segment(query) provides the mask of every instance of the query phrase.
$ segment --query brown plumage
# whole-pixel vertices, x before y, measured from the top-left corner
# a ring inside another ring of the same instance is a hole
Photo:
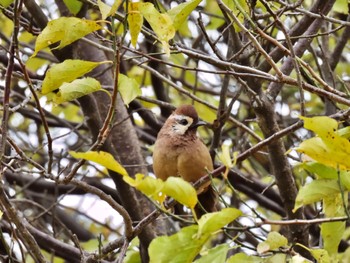
[[[207,170],[212,171],[213,167],[212,161],[208,149],[200,139],[196,136],[197,127],[206,123],[199,121],[198,115],[194,107],[190,105],[183,105],[176,109],[169,117],[158,134],[154,149],[153,158],[153,167],[156,177],[165,181],[169,176],[180,176],[185,180],[193,183],[205,175]],[[216,194],[213,190],[209,181],[208,184],[198,191],[198,200],[207,212],[211,212],[216,211]],[[204,212],[197,204],[196,212],[198,219]]]

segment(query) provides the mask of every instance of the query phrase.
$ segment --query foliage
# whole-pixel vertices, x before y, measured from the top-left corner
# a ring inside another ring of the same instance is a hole
[[[47,1],[0,0],[0,66],[1,104],[0,169],[2,178],[0,190],[1,261],[52,262],[212,262],[348,262],[350,257],[348,196],[350,185],[349,67],[349,2],[344,0],[308,1],[265,1],[222,0],[212,1],[193,0],[185,1],[57,0],[54,5]],[[162,123],[177,105],[194,104],[199,116],[209,124],[197,132],[210,149],[216,169],[207,173],[206,180],[192,184],[177,177],[170,177],[165,181],[155,178],[152,169],[152,147]],[[197,190],[210,181],[218,196],[220,210],[195,219],[193,211],[198,202]]]

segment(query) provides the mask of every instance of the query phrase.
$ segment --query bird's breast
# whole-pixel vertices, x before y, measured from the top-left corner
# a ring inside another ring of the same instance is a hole
[[[165,139],[158,139],[154,147],[153,160],[153,165],[155,176],[165,181],[169,176],[181,176],[185,180],[191,182],[195,182],[206,173],[206,170],[212,170],[213,168],[211,159],[207,148],[199,139],[192,141],[181,141],[181,143],[175,143]]]

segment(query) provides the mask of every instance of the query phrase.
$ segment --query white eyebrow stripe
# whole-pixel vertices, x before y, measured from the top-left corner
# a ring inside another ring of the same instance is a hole
[[[171,117],[177,120],[185,119],[190,118],[188,116],[175,114],[176,115],[174,115]]]

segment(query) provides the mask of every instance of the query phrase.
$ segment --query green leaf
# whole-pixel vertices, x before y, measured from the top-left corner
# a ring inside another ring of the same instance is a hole
[[[131,38],[131,44],[135,47],[136,47],[138,36],[141,31],[141,30],[143,23],[143,17],[140,12],[139,10],[139,6],[140,2],[129,2],[129,7],[128,12],[129,10],[128,19],[127,17]]]
[[[223,227],[230,223],[243,214],[242,213],[241,211],[235,208],[225,208],[218,212],[208,213],[204,215],[199,219],[198,224],[199,228],[198,229],[198,236],[204,235],[207,234],[211,234],[219,230]]]
[[[140,251],[139,250],[140,243],[138,237],[135,237],[130,243],[124,259],[123,262],[124,263],[141,263]]]
[[[331,262],[330,259],[328,252],[324,249],[311,249],[299,243],[297,245],[301,247],[310,252],[312,256],[316,259],[318,263],[329,263]]]
[[[134,250],[128,250],[125,257],[123,261],[125,263],[139,263],[143,262],[141,260],[140,251]]]
[[[162,14],[158,12],[152,3],[140,3],[139,5],[139,9],[141,13],[150,25],[153,30],[161,42],[165,51],[169,56],[170,52],[168,41],[174,37],[175,35],[175,29],[173,25],[173,23],[169,15],[165,13],[166,14]]]
[[[242,252],[240,252],[230,257],[227,261],[227,263],[261,263],[265,262],[265,259],[255,256],[248,255]]]
[[[237,16],[237,17],[242,24],[244,24],[244,19],[250,17],[246,14],[249,12],[249,7],[246,1],[244,0],[223,0],[223,1],[227,7],[229,7]],[[236,31],[236,32],[240,32],[242,30],[235,22],[233,25]]]
[[[125,105],[127,105],[136,98],[136,97],[142,95],[141,90],[139,85],[135,79],[127,77],[126,75],[120,74],[119,73],[118,84],[118,90],[120,93]]]
[[[200,251],[202,247],[207,241],[211,235],[203,235],[196,239],[196,234],[198,230],[198,225],[193,225],[191,226],[182,228],[180,231],[173,235],[169,236],[163,236],[153,239],[149,247],[150,263],[160,263],[164,262],[175,263],[191,263]]]
[[[115,14],[122,1],[123,0],[115,0],[112,6],[110,6],[106,4],[100,0],[98,0],[98,2],[97,3],[100,10],[102,19],[104,20],[108,17]]]
[[[0,5],[4,7],[5,8],[6,8],[11,5],[14,0],[0,0]]]
[[[89,78],[77,79],[70,83],[65,83],[59,87],[59,92],[54,96],[53,100],[55,103],[60,104],[64,102],[72,101],[73,100],[96,91],[101,90],[101,86],[99,82],[96,79],[88,77]]]
[[[288,242],[287,238],[275,231],[269,233],[266,240],[258,244],[257,248],[257,252],[262,254],[272,250],[280,249],[278,248],[282,247],[287,246]]]
[[[347,222],[332,222],[326,223],[321,224],[321,234],[324,244],[324,248],[332,258],[337,256],[339,243],[341,242],[345,229],[346,225],[344,224]],[[323,210],[326,217],[334,217],[345,216],[346,214],[344,210],[344,205],[348,205],[346,200],[346,204],[343,203],[342,195],[340,193],[332,196],[325,197],[323,201]],[[345,196],[348,195],[344,192]]]
[[[346,262],[350,262],[350,248],[349,246],[341,256],[340,259],[342,261],[339,261],[343,263]],[[328,263],[330,261],[326,262]],[[326,263],[325,261],[324,263]]]
[[[168,196],[172,197],[180,203],[190,208],[194,208],[198,201],[197,195],[196,191],[190,183],[186,181],[179,177],[168,177],[166,181],[165,182],[164,187],[161,191]]]
[[[332,9],[334,11],[339,13],[346,14],[348,13],[348,7],[349,1],[347,0],[336,0],[334,5]]]
[[[190,1],[184,2],[171,9],[167,11],[167,13],[173,22],[173,25],[176,30],[178,30],[180,28],[184,21],[186,21],[191,12],[197,7],[202,0],[194,0]]]
[[[80,159],[91,161],[103,166],[108,169],[116,172],[124,176],[128,176],[128,174],[124,167],[120,165],[118,161],[114,159],[114,158],[110,153],[102,151],[93,151],[81,152],[69,151],[69,154],[75,158]]]
[[[309,250],[312,255],[317,261],[319,263],[331,263],[329,255],[327,251],[323,249],[312,249],[310,250]]]
[[[222,244],[212,248],[204,253],[201,253],[201,258],[193,262],[198,263],[214,263],[212,262],[219,263],[225,263],[226,261],[226,256],[229,249],[230,248],[228,244]]]
[[[338,135],[347,139],[350,139],[350,126],[347,126],[347,127],[340,129],[336,131],[337,135]]]
[[[321,224],[321,235],[323,240],[324,248],[328,253],[331,257],[337,254],[338,252],[338,247],[340,242],[342,238],[342,236],[345,230],[345,222],[331,222],[329,223],[325,223]]]
[[[300,168],[302,168],[313,174],[317,175],[318,178],[323,179],[337,179],[338,177],[338,171],[335,169],[318,162],[308,162],[300,164]]]
[[[63,0],[65,4],[69,10],[73,15],[76,15],[80,10],[83,4],[81,1],[77,0]]]
[[[53,66],[47,71],[44,79],[42,85],[42,94],[46,94],[57,89],[65,82],[70,82],[80,77],[89,72],[96,67],[106,62],[96,62],[80,60],[72,60],[68,59],[60,63]]]
[[[36,41],[34,54],[31,56],[35,56],[39,51],[55,43],[60,41],[60,44],[54,48],[60,49],[68,45],[90,33],[96,31],[102,27],[94,21],[76,18],[74,17],[60,17],[60,18],[50,21],[38,37]]]
[[[345,187],[346,190],[350,190],[350,171],[341,171],[326,165],[316,162],[306,162],[308,163],[303,163],[299,166],[310,172],[318,176],[318,178],[325,179],[340,179],[341,184]]]
[[[290,261],[287,262],[291,263],[309,263],[311,262],[307,259],[303,257],[299,254],[298,254],[294,256],[293,256]]]
[[[334,195],[339,193],[340,191],[339,186],[337,180],[327,179],[319,179],[321,180],[316,180],[302,187],[299,191],[296,199],[294,211],[295,211],[299,208],[304,205],[311,204],[322,200],[330,196],[334,196]]]

